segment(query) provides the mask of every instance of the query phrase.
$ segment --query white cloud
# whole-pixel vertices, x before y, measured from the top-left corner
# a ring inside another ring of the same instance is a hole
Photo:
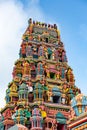
[[[22,34],[23,34],[26,28],[28,19],[31,17],[36,20],[37,19],[41,21],[43,21],[45,20],[44,15],[42,11],[39,6],[39,0],[32,0],[28,1],[28,4],[27,9],[24,9],[23,3],[19,2],[15,0],[0,0],[0,90],[0,107],[3,107],[4,104],[5,90],[7,88],[7,84],[12,80],[12,71],[14,64],[15,61],[18,57],[18,55],[20,47]]]

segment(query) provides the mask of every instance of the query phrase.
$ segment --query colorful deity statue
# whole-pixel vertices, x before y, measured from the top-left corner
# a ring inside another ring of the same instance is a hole
[[[59,56],[58,52],[59,54],[58,49],[55,49],[54,54],[55,52],[55,59],[58,60],[58,54]]]
[[[65,51],[63,49],[62,54],[62,62],[67,62],[67,59]]]
[[[48,59],[54,59],[54,51],[52,56],[52,50],[49,46],[47,49],[48,53]]]
[[[52,56],[52,60],[55,60],[55,53],[53,51]]]
[[[23,64],[23,75],[29,75],[30,71],[30,67],[28,62],[26,61],[24,61]]]
[[[28,56],[32,56],[32,49],[31,45],[27,45],[26,48],[26,54],[27,58]]]
[[[26,56],[26,48],[25,44],[22,44],[21,47],[21,54],[24,59]]]
[[[57,79],[60,79],[60,69],[58,69],[56,76]]]
[[[47,48],[48,47],[44,46],[44,55],[47,60],[48,58],[48,53]]]
[[[68,82],[74,82],[74,76],[72,72],[72,69],[70,67],[67,71],[67,78]]]
[[[62,49],[59,49],[58,52],[58,56],[59,62],[62,62]]]
[[[62,103],[65,104],[69,105],[70,102],[68,93],[69,91],[69,87],[67,83],[65,82],[63,85],[63,92],[62,99]]]
[[[52,102],[52,91],[49,90],[47,93],[48,97],[48,102]]]
[[[70,111],[70,115],[69,116],[71,120],[75,118],[75,112],[73,108],[71,107]]]
[[[13,76],[13,77],[17,76],[21,77],[22,75],[22,65],[20,61],[17,61],[15,64],[14,68],[13,69],[13,74],[12,72]]]
[[[30,35],[33,31],[33,28],[32,19],[29,19],[29,24],[30,24],[29,29],[29,33]]]
[[[5,112],[3,114],[4,119],[11,119],[12,113],[9,107],[6,111],[5,109]]]
[[[46,69],[47,77],[50,78],[50,72],[51,71],[47,70]]]
[[[44,52],[44,50],[43,46],[40,46],[38,52],[38,56],[43,56]]]
[[[34,58],[38,59],[38,49],[36,45],[34,45],[32,49],[33,51],[33,58]]]
[[[52,58],[50,59],[55,60],[55,50],[56,49],[52,48],[52,57],[51,55]]]
[[[65,77],[65,69],[63,68],[61,68],[61,73],[60,71],[61,75],[61,78],[64,79]]]
[[[40,61],[37,66],[37,75],[43,75],[43,65]]]

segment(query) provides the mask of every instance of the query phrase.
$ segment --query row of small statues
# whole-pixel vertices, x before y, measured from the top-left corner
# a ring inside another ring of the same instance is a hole
[[[71,68],[65,69],[67,68],[61,67],[63,68],[59,68],[55,70],[55,69],[48,68],[48,66],[43,64],[42,62],[38,62],[37,64],[33,63],[27,63],[29,62],[24,60],[23,63],[20,62],[16,64],[13,70],[13,76],[14,78],[17,74],[28,75],[35,75],[34,77],[35,79],[36,75],[43,75],[46,77],[54,79],[65,79],[69,82],[74,82],[74,76]]]
[[[37,58],[42,56],[46,59],[53,60],[57,60],[61,62],[67,62],[67,59],[65,50],[60,49],[56,49],[48,47],[48,48],[45,46],[41,46],[37,47],[36,45],[31,46],[31,45],[22,44],[21,46],[20,53],[20,57],[24,57],[23,58],[30,56],[33,56],[33,58],[39,59]]]
[[[31,17],[28,22],[30,24],[32,24],[38,26],[48,28],[46,27],[51,28],[57,29],[57,25],[56,24],[52,25],[48,24],[48,26],[46,23],[42,23],[37,21],[35,22],[36,21],[32,21]]]

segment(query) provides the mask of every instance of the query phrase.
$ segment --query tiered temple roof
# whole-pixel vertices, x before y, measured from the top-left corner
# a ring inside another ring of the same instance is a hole
[[[66,53],[63,42],[61,40],[60,36],[60,32],[56,24],[52,25],[49,24],[32,21],[32,19],[29,19],[29,24],[25,32],[22,37],[22,42],[20,46],[19,57],[15,63],[13,69],[13,73],[12,71],[13,79],[8,85],[5,98],[6,100],[6,106],[1,110],[0,129],[1,130],[9,130],[16,124],[21,124],[31,130],[50,130],[48,129],[57,130],[67,130],[67,122],[69,118],[70,112],[70,103],[73,97],[74,97],[80,93],[80,89],[75,86],[75,81],[73,71],[71,67],[68,64]]]

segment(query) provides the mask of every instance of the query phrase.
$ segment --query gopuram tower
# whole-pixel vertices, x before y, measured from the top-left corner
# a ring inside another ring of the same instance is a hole
[[[22,130],[67,130],[67,126],[66,122],[68,121],[70,112],[70,102],[73,97],[74,97],[81,92],[80,91],[75,85],[75,81],[72,68],[68,65],[68,63],[66,53],[63,42],[61,42],[60,35],[60,33],[58,29],[56,24],[52,25],[49,24],[32,21],[32,19],[29,19],[29,24],[22,38],[22,42],[20,46],[19,57],[19,59],[15,62],[12,73],[13,77],[12,81],[8,84],[8,87],[6,91],[6,95],[5,97],[6,103],[5,107],[1,110],[0,123],[0,130],[13,130],[19,128]]]

